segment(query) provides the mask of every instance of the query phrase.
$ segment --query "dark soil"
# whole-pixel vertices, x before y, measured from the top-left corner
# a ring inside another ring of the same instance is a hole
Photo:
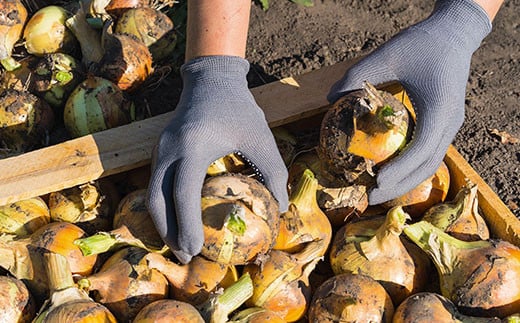
[[[301,74],[343,61],[366,55],[404,28],[425,18],[431,12],[434,1],[384,1],[380,0],[358,1],[315,1],[314,7],[304,7],[285,0],[272,1],[267,11],[263,11],[259,5],[254,5],[251,17],[247,56],[252,65],[249,77],[250,86],[256,86],[282,78]],[[493,29],[473,56],[471,72],[467,88],[466,119],[453,144],[464,157],[515,214],[520,218],[520,143],[503,143],[500,139],[509,136],[520,139],[520,117],[518,79],[520,72],[520,27],[517,12],[520,0],[511,0],[504,3],[493,23]],[[503,132],[503,136],[493,134],[493,129]]]

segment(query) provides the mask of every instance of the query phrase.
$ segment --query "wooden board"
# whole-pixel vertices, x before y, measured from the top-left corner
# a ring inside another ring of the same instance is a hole
[[[26,198],[42,195],[149,164],[152,149],[159,135],[172,116],[171,112],[127,125],[86,136],[18,156],[0,160],[0,206]],[[297,77],[285,79],[252,89],[253,94],[258,103],[263,109],[270,126],[275,127],[325,112],[328,106],[326,96],[332,84],[339,78],[354,61],[350,61],[323,68]],[[479,187],[479,203],[494,235],[520,245],[520,222],[474,170],[452,146],[445,158],[453,178],[453,190],[463,185],[465,177],[470,178]]]

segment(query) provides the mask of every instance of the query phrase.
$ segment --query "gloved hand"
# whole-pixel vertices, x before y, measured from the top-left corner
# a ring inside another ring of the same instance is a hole
[[[285,211],[288,205],[287,182],[287,169],[277,148],[276,143],[262,111],[256,103],[248,87],[246,76],[250,65],[244,58],[229,56],[208,56],[193,59],[182,66],[183,89],[179,103],[173,113],[173,118],[161,135],[152,158],[152,174],[148,190],[147,206],[160,235],[181,262],[186,263],[201,250],[204,239],[201,215],[201,190],[208,166],[217,159],[232,152],[240,152],[255,165],[263,176],[266,186],[278,201],[280,211]]]
[[[464,118],[465,92],[472,54],[479,47],[482,40],[491,31],[491,22],[485,11],[471,0],[438,0],[430,17],[402,31],[352,67],[346,73],[343,78],[334,84],[327,98],[332,103],[347,92],[361,88],[362,82],[366,80],[373,84],[378,84],[399,80],[407,92],[414,107],[417,119],[412,140],[399,155],[380,168],[376,180],[378,185],[369,192],[369,204],[374,205],[396,198],[406,193],[434,174],[440,165],[451,142],[462,125]]]

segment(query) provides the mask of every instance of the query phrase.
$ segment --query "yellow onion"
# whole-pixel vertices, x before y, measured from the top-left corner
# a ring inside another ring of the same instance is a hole
[[[156,269],[162,273],[168,280],[170,285],[170,296],[178,300],[186,302],[195,305],[199,305],[209,299],[211,293],[217,292],[220,288],[227,288],[238,279],[238,274],[235,266],[231,265],[221,264],[207,259],[201,256],[195,256],[188,264],[180,265],[172,261],[158,253],[149,253],[146,257],[149,267]]]
[[[45,137],[49,133],[53,126],[54,122],[54,114],[48,103],[27,91],[21,91],[10,89],[0,93],[0,137],[5,148],[11,150],[14,154],[26,152],[44,145]]]
[[[11,71],[5,71],[2,73],[0,73],[0,92],[10,89],[21,91],[27,91],[32,92],[34,88],[33,83],[33,74],[32,67],[38,59],[38,57],[33,55],[29,54],[18,61],[19,67]]]
[[[203,226],[205,239],[202,249],[201,254],[211,260],[223,263],[227,263],[236,265],[249,263],[259,256],[265,254],[272,248],[279,230],[279,218],[278,203],[266,187],[255,179],[239,174],[225,174],[220,176],[210,177],[205,181],[202,190],[202,198],[201,202]]]
[[[317,262],[321,260],[322,246],[319,242],[309,242],[302,251],[292,254],[278,250],[272,250],[264,261],[258,264],[249,264],[244,267],[244,272],[250,274],[253,282],[253,295],[245,304],[250,307],[261,307],[272,311],[288,322],[294,322],[302,318],[306,311],[311,295],[309,276],[316,266]]]
[[[64,123],[67,130],[72,137],[78,137],[126,124],[133,120],[134,113],[134,107],[133,102],[126,98],[124,94],[115,84],[108,80],[100,77],[89,75],[86,79],[75,88],[67,100],[64,109]]]
[[[61,255],[51,252],[44,254],[46,274],[48,278],[50,294],[47,301],[43,305],[33,323],[60,323],[64,322],[73,323],[116,323],[115,317],[106,307],[90,298],[86,292],[80,289],[75,285],[71,271],[66,258]]]
[[[439,277],[441,294],[451,300],[463,314],[488,317],[503,317],[520,312],[520,248],[506,241],[495,239],[491,240],[465,241],[453,237],[426,221],[420,221],[404,228],[404,233],[409,238],[429,255],[436,267]]]
[[[113,17],[116,18],[120,17],[124,12],[131,8],[146,7],[150,5],[150,0],[110,0],[106,6],[105,6],[104,10]]]
[[[449,170],[446,164],[443,161],[436,172],[417,186],[405,194],[392,200],[383,203],[383,207],[388,209],[397,206],[401,206],[413,219],[417,219],[423,216],[428,209],[435,205],[445,201],[450,185],[450,175]]]
[[[416,266],[414,260],[402,242],[400,237],[407,220],[411,218],[399,207],[390,209],[385,217],[385,221],[373,233],[369,226],[365,233],[353,235],[348,229],[350,222],[336,233],[330,251],[330,263],[335,274],[347,273],[364,274],[378,281],[387,291],[396,306],[408,296],[424,288],[428,275],[427,268]]]
[[[168,297],[168,282],[164,276],[158,271],[147,266],[146,256],[149,252],[139,247],[126,247],[116,252],[107,259],[96,273],[82,278],[78,281],[78,285],[89,292],[92,296],[94,300],[106,306],[116,317],[121,322],[127,322],[132,320],[143,307],[159,299],[164,299]]]
[[[108,21],[105,25],[103,32],[102,43],[104,53],[101,59],[93,65],[93,71],[95,74],[111,81],[118,86],[121,90],[131,92],[137,90],[153,71],[151,54],[145,43],[134,35],[111,32],[111,21]]]
[[[342,322],[391,322],[394,311],[394,307],[390,297],[382,286],[375,280],[368,276],[360,274],[343,273],[345,274],[336,275],[328,279],[318,287],[313,296],[308,312],[308,316],[309,322],[321,322],[325,323]]]
[[[163,252],[168,249],[157,232],[146,206],[146,189],[141,189],[130,193],[121,199],[114,214],[112,225],[113,229],[109,231],[99,231],[89,236],[78,239],[74,242],[82,251],[84,255],[98,254],[124,246],[136,246],[151,251]]]
[[[58,52],[72,53],[76,46],[76,39],[72,33],[65,24],[66,19],[69,17],[68,13],[62,6],[54,5],[49,5],[38,10],[30,17],[24,29],[23,36],[25,47],[30,54],[41,55]]]
[[[285,323],[286,321],[273,311],[264,308],[256,307],[251,307],[242,310],[237,313],[231,318],[230,323]]]
[[[41,227],[28,237],[22,238],[17,238],[11,235],[4,235],[0,236],[0,266],[7,270],[10,274],[26,283],[29,289],[38,302],[46,298],[48,294],[48,287],[44,265],[43,255],[48,252],[57,253],[67,258],[71,270],[74,274],[83,275],[89,275],[93,270],[97,260],[97,256],[83,256],[81,252],[73,242],[86,234],[83,230],[74,224],[63,222],[52,222]]]
[[[427,210],[422,219],[431,223],[442,230],[459,239],[468,241],[473,240],[487,240],[490,236],[488,227],[484,219],[479,213],[477,189],[477,185],[467,179],[465,185],[460,189],[455,197],[453,201],[438,204]]]
[[[181,323],[204,323],[204,320],[198,310],[191,304],[181,301],[173,299],[163,299],[152,302],[141,309],[132,322],[133,323],[168,323],[172,322]]]
[[[318,256],[324,256],[327,250],[332,237],[332,228],[328,218],[319,207],[316,199],[318,182],[311,170],[306,169],[301,176],[299,184],[291,194],[289,201],[289,210],[281,214],[280,221],[280,230],[273,249],[282,250],[289,252],[293,252],[301,250],[305,244],[314,241],[322,244],[322,251]]]
[[[361,175],[373,174],[372,166],[381,164],[395,156],[406,145],[409,128],[409,114],[405,106],[388,92],[378,90],[366,81],[362,90],[351,92],[341,98],[332,105],[326,113],[322,121],[319,135],[320,139],[318,152],[321,158],[326,164],[332,173],[342,176],[349,182],[355,182]]]
[[[26,21],[27,19],[28,13],[26,8],[20,0],[10,0],[0,2],[0,64],[8,71],[14,70],[21,65],[14,59],[11,56],[14,46],[19,40]]]
[[[498,318],[470,317],[459,312],[456,306],[448,299],[440,295],[433,292],[420,292],[410,296],[401,303],[396,309],[393,318],[393,323],[420,323],[443,322],[468,322],[475,323],[498,323],[503,322]]]
[[[152,56],[154,62],[158,62],[172,55],[177,42],[177,35],[174,29],[174,23],[166,14],[159,10],[151,7],[138,7],[126,10],[117,20],[114,32],[121,34],[130,34],[135,36],[143,42],[148,48]]]
[[[206,172],[208,176],[214,176],[221,175],[227,173],[240,173],[246,169],[247,164],[237,153],[232,153],[219,158],[211,163],[208,167],[207,172]]]
[[[11,276],[0,276],[0,322],[29,322],[34,318],[36,311],[36,305],[32,296],[24,283],[20,280]]]
[[[0,233],[14,234],[19,237],[23,237],[28,236],[44,225],[48,224],[51,221],[49,208],[43,199],[39,197],[35,197],[0,206]]]
[[[34,90],[52,106],[56,108],[63,107],[69,95],[74,89],[84,78],[83,66],[74,57],[64,53],[52,53],[44,55],[33,67],[33,78]]]

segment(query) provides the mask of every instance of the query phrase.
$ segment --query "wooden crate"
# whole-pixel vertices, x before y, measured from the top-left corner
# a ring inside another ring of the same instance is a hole
[[[18,156],[0,160],[0,205],[6,204],[30,197],[42,195],[149,164],[152,148],[162,130],[172,116],[172,112],[61,143],[53,146],[30,152]],[[326,95],[331,86],[353,62],[338,63],[297,77],[285,79],[252,89],[253,94],[260,106],[264,109],[266,117],[271,127],[280,126],[306,118],[319,117],[328,107]],[[479,204],[493,236],[509,241],[520,246],[520,222],[508,208],[458,152],[450,146],[445,159],[451,174],[451,191],[457,191],[465,182],[466,177],[478,185]],[[392,92],[406,100],[404,94],[396,87],[388,87]]]

